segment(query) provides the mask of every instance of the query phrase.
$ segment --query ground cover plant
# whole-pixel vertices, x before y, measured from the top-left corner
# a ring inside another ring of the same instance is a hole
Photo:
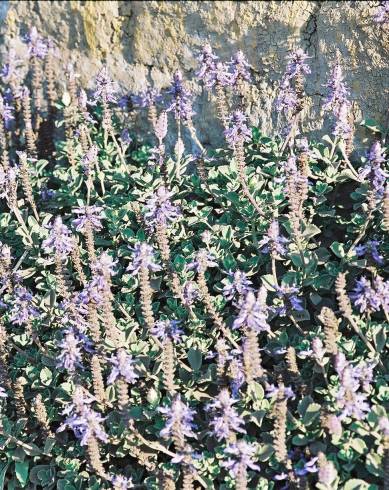
[[[105,67],[97,74],[93,89],[87,93],[79,84],[73,66],[66,67],[66,90],[60,93],[52,71],[56,47],[33,28],[26,37],[26,60],[9,51],[1,71],[0,126],[0,317],[0,488],[84,489],[173,488],[268,489],[277,488],[372,489],[389,488],[388,358],[386,349],[389,306],[388,255],[389,203],[386,129],[367,119],[356,124],[351,117],[352,95],[345,84],[340,63],[333,66],[323,106],[333,124],[333,132],[319,141],[309,141],[301,132],[307,99],[303,85],[311,73],[309,57],[299,48],[289,54],[275,107],[283,130],[272,138],[249,126],[245,110],[245,95],[250,79],[250,67],[243,53],[238,51],[229,62],[219,59],[208,44],[199,55],[199,76],[215,108],[215,122],[226,139],[223,148],[203,148],[197,137],[193,99],[179,70],[173,76],[171,87],[161,92],[150,86],[139,94],[125,94]],[[127,120],[132,110],[141,110],[150,122],[150,136],[141,138]],[[371,139],[363,152],[352,152],[355,124],[365,125]],[[385,4],[377,13],[376,22],[387,22]]]

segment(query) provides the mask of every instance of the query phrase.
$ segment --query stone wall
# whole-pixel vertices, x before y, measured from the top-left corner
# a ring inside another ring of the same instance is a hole
[[[376,25],[372,17],[379,2],[359,1],[342,2],[328,1],[268,1],[235,2],[231,1],[137,1],[133,2],[111,1],[9,1],[0,3],[0,29],[2,49],[10,40],[26,32],[34,24],[43,35],[54,38],[61,51],[61,57],[58,61],[58,73],[63,73],[63,64],[69,60],[74,60],[83,82],[88,85],[104,60],[126,92],[139,90],[147,81],[161,87],[168,85],[173,71],[178,67],[182,69],[192,88],[198,95],[195,109],[205,116],[194,121],[204,143],[220,139],[220,128],[215,127],[207,95],[203,93],[195,78],[197,53],[205,41],[210,42],[218,55],[227,61],[237,49],[243,50],[253,68],[254,82],[247,100],[252,120],[268,133],[276,122],[271,109],[279,81],[285,66],[285,56],[290,48],[299,46],[305,49],[311,57],[312,75],[308,78],[307,91],[313,100],[306,121],[307,130],[316,130],[322,125],[322,116],[319,109],[330,67],[339,55],[344,67],[346,78],[355,101],[354,110],[357,121],[363,116],[373,118],[382,123],[386,121],[388,106],[389,45],[389,26]]]

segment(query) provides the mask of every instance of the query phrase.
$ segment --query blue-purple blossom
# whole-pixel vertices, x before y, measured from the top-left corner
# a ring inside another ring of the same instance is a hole
[[[213,255],[209,253],[206,249],[200,249],[196,254],[196,259],[188,264],[187,265],[187,269],[190,270],[194,269],[198,272],[204,272],[207,268],[212,267],[217,267],[217,263]]]
[[[245,298],[241,303],[238,317],[234,320],[232,328],[237,329],[242,327],[253,330],[259,333],[262,332],[270,332],[270,326],[267,321],[268,315],[268,308],[266,304],[267,293],[266,289],[262,286],[259,291],[257,296],[251,291],[248,292]]]
[[[228,274],[230,282],[224,286],[223,291],[223,295],[226,300],[235,300],[237,295],[239,299],[246,296],[248,292],[253,290],[252,283],[247,277],[246,273],[239,270],[235,271],[236,272],[229,271]]]
[[[162,143],[167,134],[168,126],[168,121],[167,114],[164,110],[161,113],[154,124],[154,132],[159,142],[160,147],[158,150],[163,154],[165,149],[164,148],[163,143]]]
[[[111,480],[110,480],[113,486],[113,490],[126,490],[133,487],[134,486],[131,477],[125,477],[121,475],[112,475]]]
[[[108,102],[117,103],[117,96],[116,96],[118,89],[117,85],[112,79],[109,74],[107,67],[103,66],[98,73],[95,79],[95,90],[93,96],[95,102]]]
[[[209,44],[204,44],[202,51],[198,58],[200,65],[200,70],[196,74],[200,80],[202,80],[207,88],[212,88],[215,83],[214,75],[216,68],[216,60],[219,58],[213,53],[212,48]]]
[[[243,467],[245,469],[249,468],[250,470],[260,471],[260,467],[254,463],[253,458],[256,452],[255,446],[249,443],[244,440],[238,440],[235,444],[231,444],[227,446],[225,450],[225,454],[233,457],[221,462],[221,466],[222,466],[229,470],[233,477],[237,478],[236,477]]]
[[[131,137],[130,136],[129,130],[128,128],[124,128],[121,132],[120,137],[121,144],[125,146],[129,146],[132,142],[133,141]]]
[[[273,398],[277,397],[281,389],[282,389],[283,394],[286,399],[295,399],[296,396],[292,388],[289,386],[280,387],[273,384],[267,384],[266,387],[266,398]]]
[[[154,326],[151,330],[151,333],[156,337],[162,340],[170,339],[177,343],[181,342],[184,331],[178,326],[182,323],[177,320],[161,320],[156,322]]]
[[[0,386],[0,398],[7,398],[8,396],[4,388]]]
[[[245,81],[249,82],[251,81],[250,70],[249,72],[250,66],[247,61],[243,52],[239,50],[231,59],[231,60],[228,64],[231,68],[230,85],[236,88],[241,81]]]
[[[279,229],[279,224],[277,220],[273,220],[270,224],[266,235],[262,239],[258,245],[262,253],[271,254],[275,256],[284,256],[287,252],[285,245],[289,242],[287,238],[281,235]]]
[[[28,46],[28,53],[31,57],[35,57],[43,59],[46,55],[48,51],[48,44],[46,40],[38,33],[36,27],[32,27],[29,32],[24,39]]]
[[[26,288],[22,286],[18,286],[14,291],[12,306],[10,313],[10,319],[11,323],[18,325],[25,325],[29,323],[32,319],[38,316],[38,312],[37,308],[33,304],[33,297],[31,293]]]
[[[242,144],[251,140],[251,132],[247,124],[247,118],[245,114],[240,110],[236,110],[229,118],[229,126],[224,132],[225,137],[227,141],[231,147]]]
[[[117,353],[112,355],[109,361],[112,366],[111,372],[107,380],[107,383],[110,384],[114,383],[118,378],[125,380],[127,383],[132,384],[137,380],[139,376],[135,370],[135,361],[132,355],[128,354],[124,349],[118,349]]]
[[[284,316],[294,311],[304,311],[302,299],[297,296],[300,291],[298,287],[294,286],[283,285],[280,287],[276,287],[276,293],[278,297],[283,301],[283,305],[274,309],[275,313],[280,316]]]
[[[94,169],[95,168],[98,156],[98,149],[97,145],[94,144],[90,146],[90,147],[83,157],[81,163],[86,176],[88,176]]]
[[[382,1],[380,5],[377,8],[373,18],[376,23],[380,24],[384,24],[389,23],[389,1],[385,0],[387,1]]]
[[[143,91],[138,94],[131,95],[131,101],[135,107],[144,108],[149,108],[154,105],[156,105],[162,101],[162,97],[159,91],[154,88],[149,87]]]
[[[361,278],[357,280],[354,289],[352,293],[350,293],[350,298],[353,300],[354,306],[358,308],[361,313],[368,312],[366,313],[371,313],[375,311],[379,311],[381,305],[381,301],[379,296],[372,285],[371,281],[362,276]]]
[[[344,105],[349,105],[349,91],[344,81],[344,77],[343,75],[341,66],[337,63],[334,67],[332,71],[331,77],[325,86],[328,88],[328,93],[325,99],[323,106],[323,110],[327,111],[332,110],[337,117],[339,114],[340,108]]]
[[[192,437],[196,438],[196,435],[193,431],[196,427],[193,421],[195,413],[186,403],[181,400],[181,396],[177,394],[170,407],[161,407],[157,410],[167,418],[164,429],[163,428],[160,432],[161,437],[168,438],[173,435],[174,427],[179,427],[182,434],[187,437]]]
[[[79,439],[82,446],[87,445],[90,438],[95,438],[103,442],[108,442],[108,437],[102,425],[105,419],[99,413],[95,411],[89,406],[95,399],[86,390],[79,386],[77,386],[72,398],[72,402],[64,409],[63,414],[68,415],[62,425],[57,430],[58,433],[68,428],[72,429],[77,439]]]
[[[333,131],[333,135],[343,139],[347,139],[351,135],[353,130],[349,120],[349,106],[344,102],[340,107],[338,112],[337,117]]]
[[[173,205],[170,200],[173,195],[173,192],[169,192],[163,185],[146,201],[145,212],[145,218],[148,224],[153,228],[157,225],[163,225],[165,226],[177,220],[181,216],[181,212],[178,206]]]
[[[314,473],[318,472],[318,468],[316,464],[318,457],[313,457],[313,458],[308,461],[308,462],[304,459],[302,459],[302,461],[298,463],[297,467],[294,469],[294,473],[298,476],[304,476],[310,473]]]
[[[58,254],[63,257],[64,257],[70,254],[73,248],[73,241],[70,230],[67,226],[63,224],[61,216],[56,216],[54,222],[49,226],[50,232],[48,238],[42,242],[42,247],[46,253],[51,253]]]
[[[57,357],[57,367],[59,367],[66,370],[70,373],[74,373],[77,368],[83,369],[82,358],[82,353],[80,345],[81,342],[79,338],[77,338],[73,330],[68,330],[65,334],[63,339],[58,344],[59,353]]]
[[[243,363],[241,357],[241,352],[236,349],[234,349],[227,355],[227,359],[231,361],[229,368],[231,374],[232,380],[231,378],[230,384],[231,392],[233,397],[237,397],[239,393],[240,388],[243,386],[246,381]]]
[[[377,141],[373,143],[373,144],[368,154],[368,162],[360,171],[360,178],[368,178],[371,184],[372,189],[374,192],[377,198],[382,198],[384,192],[386,180],[389,176],[389,174],[383,170],[381,164],[385,162],[384,151],[382,148],[380,143]]]
[[[376,240],[370,240],[363,244],[359,245],[354,248],[355,252],[358,257],[366,256],[372,259],[376,263],[381,266],[384,264],[384,260],[378,249],[380,242]]]
[[[20,72],[20,65],[23,63],[21,59],[18,58],[15,50],[11,48],[7,54],[7,63],[3,64],[0,70],[0,76],[4,84],[9,84],[13,80],[21,80],[22,76]]]
[[[286,76],[289,78],[296,78],[296,77],[311,73],[310,67],[305,63],[309,56],[300,48],[299,48],[293,52],[285,57],[289,60],[287,65],[286,72]]]
[[[384,416],[379,419],[379,429],[383,432],[385,436],[389,436],[389,418]]]
[[[8,128],[10,123],[14,118],[13,113],[13,107],[9,105],[5,98],[0,96],[0,117],[4,122],[5,127]]]
[[[212,416],[210,423],[212,429],[211,433],[215,436],[218,441],[227,440],[234,433],[246,433],[244,426],[244,420],[237,412],[233,405],[238,401],[230,396],[228,389],[222,389],[216,399],[207,405],[206,409],[211,412]]]
[[[281,82],[279,92],[275,102],[275,107],[277,112],[283,112],[286,114],[290,113],[294,113],[297,107],[298,103],[298,98],[295,90],[291,83],[290,79],[286,77]]]
[[[141,268],[146,268],[153,272],[161,270],[161,266],[155,263],[155,256],[153,247],[145,242],[137,242],[134,247],[130,249],[133,253],[133,258],[132,263],[128,266],[126,270],[131,272],[132,275],[137,275]]]
[[[104,218],[100,215],[103,210],[103,207],[94,205],[90,206],[83,206],[85,205],[73,209],[73,213],[77,214],[78,218],[74,219],[72,222],[75,227],[77,231],[85,232],[88,224],[94,231],[100,231],[103,227],[100,221]]]
[[[192,94],[186,88],[183,82],[182,73],[177,70],[174,75],[173,80],[172,87],[166,92],[172,96],[171,102],[167,109],[166,108],[167,112],[173,111],[176,119],[184,122],[188,122],[194,114],[192,107]]]
[[[195,282],[191,281],[187,281],[184,285],[182,293],[183,297],[183,301],[186,306],[191,306],[199,297],[199,291],[197,286]]]

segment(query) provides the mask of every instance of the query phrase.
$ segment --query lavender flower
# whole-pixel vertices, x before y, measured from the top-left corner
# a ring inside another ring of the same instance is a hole
[[[233,406],[237,401],[237,400],[231,397],[227,389],[222,389],[216,400],[207,405],[206,410],[211,412],[213,416],[210,424],[212,428],[211,434],[215,436],[218,441],[226,440],[230,437],[231,433],[246,433],[244,426],[244,422],[243,418],[239,416],[236,410]]]
[[[297,476],[304,476],[310,473],[314,473],[318,472],[318,468],[316,465],[316,463],[318,459],[318,457],[314,457],[309,461],[308,462],[303,459],[300,464],[300,461],[294,471]]]
[[[318,337],[314,337],[314,338],[311,343],[313,356],[317,363],[321,365],[323,364],[324,357],[326,352],[323,346],[322,340]]]
[[[155,263],[155,259],[153,247],[148,244],[144,242],[137,242],[131,250],[133,253],[133,260],[131,264],[127,267],[126,271],[132,271],[131,275],[137,275],[142,267],[146,268],[154,272],[161,270],[161,266]]]
[[[58,254],[63,257],[64,257],[70,254],[73,248],[73,242],[69,228],[63,224],[61,216],[56,216],[54,221],[49,228],[50,232],[48,238],[42,242],[42,247],[46,253],[51,253]]]
[[[242,144],[251,140],[251,132],[247,125],[247,118],[245,114],[240,110],[236,110],[229,119],[229,126],[224,132],[227,141],[232,148],[237,145]]]
[[[172,95],[172,100],[170,104],[167,109],[167,112],[173,111],[177,120],[188,122],[194,114],[192,107],[192,94],[184,87],[182,75],[180,71],[176,71],[173,78],[173,83],[171,87],[167,92]]]
[[[231,72],[230,85],[236,88],[241,81],[245,81],[250,82],[251,78],[249,70],[250,66],[245,57],[242,51],[239,50],[231,59],[232,60],[228,64],[231,68]]]
[[[82,159],[82,166],[86,175],[88,176],[93,170],[96,164],[98,155],[98,149],[97,145],[93,144],[88,150]]]
[[[311,73],[311,68],[304,62],[310,57],[300,48],[299,48],[287,56],[287,59],[289,59],[286,70],[286,75],[290,78],[295,78],[300,75],[309,74]]]
[[[331,77],[327,83],[326,87],[329,89],[328,94],[323,105],[323,110],[328,111],[333,110],[335,115],[339,115],[340,109],[343,105],[349,105],[348,97],[349,95],[349,90],[344,82],[344,78],[341,66],[337,63],[333,69]]]
[[[162,225],[166,226],[169,222],[174,222],[181,214],[179,207],[172,204],[170,199],[174,193],[169,191],[162,185],[152,196],[152,197],[147,200],[145,208],[145,218],[147,219],[147,223],[153,228],[157,225]]]
[[[349,122],[349,106],[344,102],[340,107],[337,115],[337,119],[334,127],[333,134],[338,137],[343,139],[347,139],[352,133],[352,128]]]
[[[289,78],[287,77],[281,81],[280,88],[278,95],[275,102],[275,107],[277,112],[284,112],[285,114],[294,113],[296,110],[298,103],[298,98],[295,90],[291,83]]]
[[[297,296],[296,293],[299,293],[299,288],[295,286],[282,285],[281,287],[276,287],[276,291],[277,295],[283,301],[283,306],[275,308],[275,312],[279,315],[284,316],[288,314],[293,311],[303,311],[304,309],[302,305],[302,299]]]
[[[167,417],[165,428],[160,433],[161,437],[168,438],[172,436],[176,426],[179,425],[181,431],[184,436],[197,438],[193,430],[196,426],[193,422],[195,411],[189,408],[189,406],[181,400],[181,396],[179,394],[173,401],[171,407],[161,407],[157,410]]]
[[[233,397],[237,397],[240,389],[244,384],[246,382],[243,364],[241,357],[241,352],[235,349],[228,355],[228,359],[231,359],[230,366],[231,381],[230,384],[231,392]]]
[[[377,140],[372,146],[368,154],[368,163],[360,170],[360,174],[361,178],[368,178],[371,183],[372,189],[377,197],[380,198],[383,196],[385,187],[386,180],[389,176],[389,174],[381,168],[381,164],[385,162],[384,152],[380,144]]]
[[[376,12],[373,18],[376,23],[380,24],[384,24],[389,22],[389,1],[383,1],[377,8]]]
[[[154,105],[156,105],[162,101],[162,97],[159,90],[149,87],[147,89],[137,94],[131,96],[131,100],[134,106],[141,108],[149,108]]]
[[[238,316],[234,321],[232,328],[237,329],[243,327],[251,329],[259,333],[262,332],[270,332],[270,326],[267,321],[268,313],[266,303],[266,298],[267,294],[266,290],[262,285],[257,298],[252,291],[249,291],[241,305],[240,311]]]
[[[10,122],[14,119],[13,112],[13,107],[9,105],[5,98],[4,98],[0,96],[0,116],[3,120],[6,128],[8,129],[9,127]]]
[[[105,419],[98,413],[93,410],[89,406],[95,399],[81,387],[77,387],[73,395],[72,402],[64,409],[63,414],[68,416],[63,423],[57,430],[58,433],[68,428],[72,429],[77,439],[79,439],[81,445],[87,445],[90,438],[92,437],[104,442],[108,442],[108,436],[102,427],[102,423]]]
[[[112,475],[111,480],[110,480],[113,485],[114,490],[126,490],[133,487],[134,486],[131,477],[127,478],[121,475]]]
[[[95,80],[95,85],[96,87],[93,95],[95,103],[99,101],[116,103],[117,101],[116,93],[118,89],[116,84],[111,78],[108,71],[107,67],[103,66],[98,73]]]
[[[86,226],[89,224],[93,230],[98,231],[103,228],[101,223],[102,217],[100,213],[103,211],[103,207],[94,205],[90,206],[81,206],[72,210],[74,213],[79,215],[79,217],[73,220],[73,224],[76,228],[77,231],[85,232]]]
[[[28,45],[28,53],[31,57],[35,57],[43,59],[46,55],[48,50],[48,46],[47,42],[37,31],[36,27],[32,27],[29,33],[25,37],[25,41]]]
[[[114,259],[106,252],[102,252],[96,260],[93,265],[94,273],[99,275],[103,277],[110,277],[115,275],[116,273],[114,269],[119,261]]]
[[[197,252],[196,256],[196,260],[193,261],[187,264],[187,269],[190,270],[194,269],[198,272],[204,272],[207,268],[212,267],[217,267],[217,263],[214,258],[212,254],[208,253],[208,250],[202,249]]]
[[[354,304],[359,310],[362,313],[366,311],[367,313],[371,313],[375,311],[379,311],[381,305],[381,301],[379,296],[375,290],[372,286],[371,281],[362,276],[356,283],[355,287],[352,293],[350,293],[350,298],[353,300]]]
[[[38,310],[34,307],[32,302],[33,298],[32,294],[23,286],[18,286],[14,291],[13,304],[10,313],[10,319],[11,323],[18,325],[25,325],[29,323],[33,318],[38,316]]]
[[[252,283],[244,272],[238,270],[234,272],[230,271],[228,275],[231,281],[230,283],[223,287],[223,295],[226,300],[233,300],[237,294],[239,298],[244,297],[248,294],[247,293],[253,290]]]
[[[379,419],[379,429],[383,432],[385,436],[389,436],[389,418],[384,416]]]
[[[83,368],[82,359],[82,355],[80,345],[80,339],[76,337],[72,330],[68,330],[65,335],[62,341],[58,343],[58,348],[61,349],[57,359],[57,366],[66,370],[71,373],[75,372],[77,368]]]
[[[240,440],[233,444],[227,446],[225,450],[225,454],[233,456],[233,458],[230,458],[226,461],[222,461],[221,465],[229,470],[233,477],[237,478],[236,477],[243,466],[245,469],[249,468],[256,471],[260,471],[260,467],[254,463],[252,459],[256,451],[255,446],[246,442],[245,440]]]
[[[281,388],[278,386],[273,385],[275,384],[267,384],[266,387],[266,398],[276,398]],[[284,395],[286,399],[295,399],[296,395],[291,387],[285,386],[286,387],[282,387],[282,390]]]
[[[364,244],[358,245],[355,249],[355,254],[359,257],[366,255],[379,265],[384,265],[384,260],[378,249],[380,242],[376,240],[369,240]]]
[[[161,320],[156,322],[154,327],[150,330],[153,335],[161,340],[165,340],[169,338],[178,343],[182,341],[183,330],[179,326],[181,322],[176,320]]]
[[[0,386],[0,398],[7,398],[8,396],[4,388]]]
[[[135,371],[135,367],[134,366],[135,362],[132,355],[126,353],[125,349],[119,349],[116,355],[112,355],[109,361],[112,365],[112,369],[107,381],[108,385],[114,383],[119,377],[125,380],[128,384],[133,384],[139,376]]]
[[[0,76],[4,84],[10,84],[14,80],[21,80],[22,76],[20,72],[20,66],[23,62],[17,56],[15,50],[11,48],[8,52],[7,57],[7,63],[3,64],[0,70]]]
[[[196,74],[200,80],[202,80],[207,88],[211,88],[214,84],[214,74],[216,67],[216,60],[219,58],[213,53],[212,48],[209,44],[205,44],[202,49],[202,51],[198,58],[201,65],[200,70]]]
[[[129,130],[128,128],[124,128],[121,132],[120,138],[121,144],[125,146],[129,146],[132,142],[133,141],[131,137],[130,136]]]
[[[199,297],[199,291],[197,286],[195,282],[191,281],[187,281],[184,285],[183,290],[183,298],[185,306],[191,306]]]
[[[161,146],[163,141],[167,134],[168,126],[168,121],[167,114],[164,110],[159,116],[156,121],[154,125],[154,132],[156,136],[159,141],[160,146]],[[164,147],[160,149],[163,154],[164,151]]]
[[[284,256],[287,251],[285,244],[288,243],[288,239],[280,234],[279,229],[279,224],[277,220],[273,220],[270,224],[266,235],[261,240],[258,245],[261,249],[262,253],[269,253],[275,256]]]

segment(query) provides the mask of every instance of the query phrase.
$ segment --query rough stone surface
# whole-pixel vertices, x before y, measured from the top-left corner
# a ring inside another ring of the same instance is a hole
[[[386,122],[388,107],[389,44],[389,26],[378,26],[372,18],[378,3],[365,1],[335,2],[292,1],[246,2],[218,1],[139,1],[133,2],[111,1],[9,1],[0,3],[0,40],[3,47],[35,25],[43,35],[52,37],[60,48],[61,56],[58,60],[58,73],[63,73],[63,64],[70,60],[75,62],[82,81],[89,86],[102,62],[106,63],[125,92],[136,91],[148,83],[163,87],[168,85],[173,71],[180,66],[197,96],[196,111],[206,116],[194,120],[201,138],[207,144],[220,140],[220,127],[215,123],[209,98],[196,82],[197,54],[205,41],[210,42],[218,55],[227,61],[237,49],[243,50],[253,68],[254,82],[247,99],[248,108],[253,122],[258,124],[267,133],[278,124],[271,107],[285,66],[285,57],[289,50],[299,46],[305,49],[311,57],[312,74],[307,84],[307,91],[312,100],[305,122],[307,131],[315,131],[322,125],[321,100],[325,92],[324,85],[337,56],[340,56],[352,95],[356,119],[371,117],[382,123]]]

